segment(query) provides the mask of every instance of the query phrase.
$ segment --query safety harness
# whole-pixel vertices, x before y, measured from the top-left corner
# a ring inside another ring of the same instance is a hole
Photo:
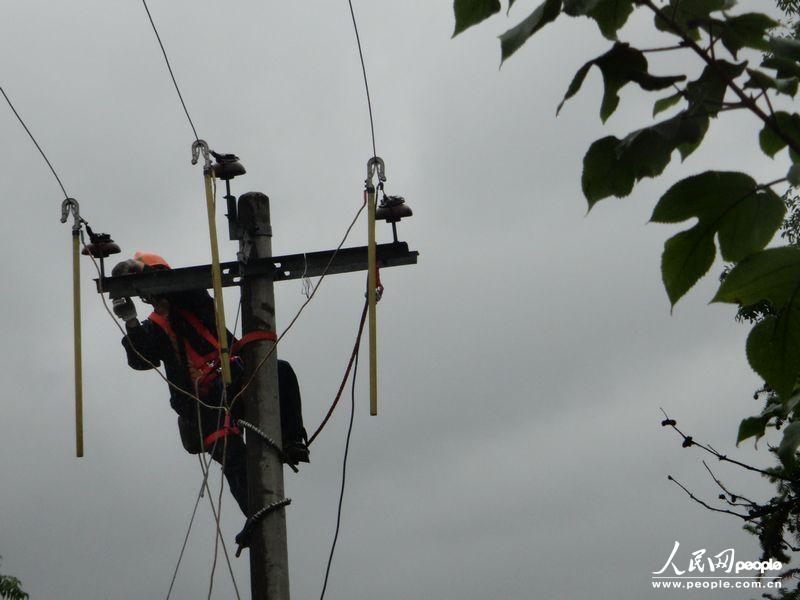
[[[197,389],[200,395],[207,395],[218,378],[221,372],[219,344],[217,339],[195,315],[183,308],[177,311],[197,333],[201,337],[215,349],[207,354],[202,355],[185,339],[184,344],[190,377],[197,385]],[[254,331],[246,334],[239,340],[234,341],[231,347],[230,358],[231,362],[240,360],[239,353],[244,346],[255,341],[268,340],[275,342],[277,338],[274,331]],[[235,424],[231,424],[230,413],[226,411],[222,428],[206,436],[203,441],[205,449],[209,449],[218,440],[232,434],[241,435],[241,431]],[[180,356],[177,337],[168,319],[154,311],[147,318],[160,327],[169,338],[177,355]]]

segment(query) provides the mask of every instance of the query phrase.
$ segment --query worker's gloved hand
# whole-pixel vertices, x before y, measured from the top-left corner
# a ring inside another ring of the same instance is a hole
[[[112,271],[112,276],[116,277],[133,273],[140,273],[143,269],[143,263],[140,262],[133,259],[128,259],[115,265]]]
[[[137,319],[137,314],[135,306],[131,298],[119,298],[113,300],[113,312],[118,318],[127,323],[128,322]]]

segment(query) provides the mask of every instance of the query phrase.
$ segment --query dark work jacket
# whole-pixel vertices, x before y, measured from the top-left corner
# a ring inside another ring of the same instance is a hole
[[[136,351],[157,367],[163,363],[168,381],[193,394],[195,390],[185,363],[186,358],[178,355],[169,337],[160,326],[146,318],[139,326],[127,330],[127,334],[122,340],[129,366],[136,370],[148,370],[152,368]],[[278,359],[278,376],[281,417],[284,444],[305,439],[302,417],[300,392],[296,376],[290,364]],[[171,311],[170,323],[179,341],[184,338],[201,356],[213,352],[214,348],[200,335],[175,311]],[[197,402],[192,398],[170,386],[170,405],[183,418],[196,421],[198,416]],[[200,418],[203,432],[206,436],[220,427],[219,418],[220,412],[200,405]],[[211,333],[217,333],[212,304],[192,312]],[[221,406],[221,385],[213,385],[208,394],[199,396],[204,402],[212,406]],[[232,364],[233,383],[228,392],[229,401],[241,388],[240,373]],[[244,396],[234,406],[234,419],[243,416]],[[229,345],[233,343],[234,336],[228,331]]]

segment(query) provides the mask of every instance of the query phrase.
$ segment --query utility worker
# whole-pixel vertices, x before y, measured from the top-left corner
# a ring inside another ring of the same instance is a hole
[[[244,441],[236,422],[243,413],[243,398],[238,399],[231,413],[219,409],[224,402],[223,385],[218,367],[219,351],[216,336],[214,301],[206,290],[191,290],[142,299],[154,307],[154,311],[142,323],[138,320],[135,306],[130,298],[114,300],[114,313],[124,321],[127,335],[122,339],[129,366],[136,370],[147,370],[158,366],[163,362],[168,380],[177,387],[199,397],[203,404],[170,385],[170,404],[177,413],[180,436],[184,448],[191,453],[210,452],[215,461],[222,463],[224,449],[226,477],[231,491],[245,516],[249,516],[247,505],[246,454]],[[278,360],[279,396],[285,460],[292,465],[309,461],[306,432],[303,426],[299,388],[294,371],[287,361]],[[117,264],[112,271],[113,276],[170,268],[169,264],[157,254],[137,252],[133,258]],[[228,404],[241,388],[242,361],[232,350],[231,369],[233,382],[227,391]],[[228,331],[229,348],[236,349],[234,336]]]

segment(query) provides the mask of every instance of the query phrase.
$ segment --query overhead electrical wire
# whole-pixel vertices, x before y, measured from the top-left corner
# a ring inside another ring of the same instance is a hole
[[[199,140],[198,134],[183,97],[175,76],[167,54],[164,45],[146,1],[147,0],[142,0],[142,2],[153,30],[155,34],[171,78],[183,109],[193,133],[195,140]]]
[[[335,399],[326,416],[309,441],[313,441],[328,421],[339,400],[352,364],[353,372],[351,384],[351,409],[345,444],[342,466],[342,474],[340,492],[338,500],[336,526],[326,567],[322,590],[320,596],[320,600],[324,599],[341,524],[341,517],[346,481],[347,464],[355,410],[355,387],[357,378],[358,358],[361,338],[369,303],[366,301],[361,317],[356,340],[342,383]],[[366,94],[368,111],[369,115],[373,157],[377,157],[373,112],[363,51],[352,1],[348,0],[349,7],[357,43]],[[364,200],[361,209],[367,204],[367,194],[365,193]]]
[[[348,0],[350,12],[355,33],[364,82],[370,122],[371,137],[372,141],[373,157],[377,157],[374,123],[371,99],[370,94],[367,75],[364,58],[359,32],[357,23],[352,2],[352,0]]]
[[[362,312],[355,344],[353,348],[352,352],[341,383],[337,393],[326,415],[320,424],[314,432],[308,439],[308,446],[310,446],[321,432],[328,422],[332,415],[341,397],[357,355],[360,343],[360,339],[362,334],[366,319],[368,304],[366,303]]]
[[[358,358],[360,344],[361,334],[363,330],[363,319],[362,319],[353,353],[354,357],[353,368],[353,375],[351,383],[351,408],[348,427],[346,437],[342,468],[342,472],[340,492],[338,500],[336,526],[326,568],[325,575],[320,600],[323,600],[326,591],[334,554],[340,530],[343,501],[346,483],[347,464],[351,437],[354,420],[355,406],[355,388],[357,376]]]
[[[50,161],[26,124],[2,87],[0,85],[0,91],[14,114],[28,135],[46,163],[59,185],[65,197],[68,198],[69,196],[61,180]]]

